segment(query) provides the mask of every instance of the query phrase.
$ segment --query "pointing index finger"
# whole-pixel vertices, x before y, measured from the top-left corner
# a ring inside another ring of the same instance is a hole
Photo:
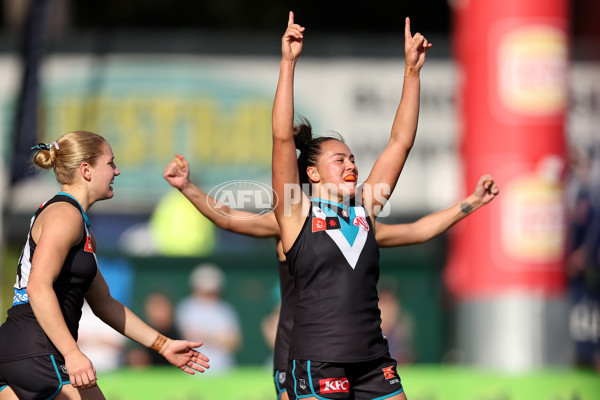
[[[294,25],[294,15],[293,11],[290,11],[289,13],[288,26],[292,25],[293,23]]]
[[[410,18],[408,17],[406,17],[405,22],[405,38],[412,38],[412,36],[410,26]]]

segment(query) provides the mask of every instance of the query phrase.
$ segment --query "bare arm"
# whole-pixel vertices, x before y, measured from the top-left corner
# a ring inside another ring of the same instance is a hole
[[[280,74],[275,96],[272,114],[273,143],[272,158],[272,178],[273,190],[280,200],[274,210],[276,218],[281,230],[281,237],[284,250],[289,249],[299,233],[302,225],[302,208],[309,206],[308,198],[300,191],[299,177],[293,131],[294,115],[294,71],[297,60],[302,50],[304,28],[294,22],[294,14],[290,12],[286,31],[282,39],[282,58],[280,66]],[[297,194],[298,201],[290,201],[290,190]],[[286,194],[286,185],[288,190]]]
[[[373,219],[377,215],[393,191],[415,139],[419,112],[420,92],[420,83],[419,72],[425,61],[425,51],[432,46],[421,34],[411,35],[409,18],[405,20],[405,74],[401,98],[393,124],[388,144],[378,158],[369,176],[365,182],[365,190],[363,194],[364,203]]]
[[[250,236],[263,238],[268,237],[279,237],[279,227],[273,214],[271,213],[260,216],[254,213],[237,210],[231,208],[208,195],[200,189],[189,180],[190,172],[189,165],[184,156],[177,154],[174,160],[167,165],[164,171],[163,176],[172,186],[176,188],[195,206],[198,211],[209,219],[216,225],[221,228],[233,232]]]
[[[193,342],[182,340],[173,340],[167,337],[164,343],[157,347],[155,341],[163,335],[148,325],[138,317],[127,307],[112,297],[102,274],[99,272],[86,296],[86,299],[95,315],[118,332],[146,347],[151,347],[158,351],[173,365],[190,374],[195,374],[195,371],[202,372],[208,367],[208,358],[194,349],[202,345],[202,342]]]
[[[376,222],[376,238],[380,247],[392,247],[422,243],[427,241],[445,232],[456,223],[472,213],[476,210],[492,201],[499,192],[498,186],[490,175],[484,175],[479,179],[474,193],[462,201],[448,208],[430,214],[410,224],[402,224],[388,225]]]
[[[69,204],[63,203],[57,203],[49,206],[38,216],[32,231],[33,238],[37,244],[33,257],[27,290],[29,301],[37,321],[48,337],[64,358],[72,386],[80,388],[88,388],[96,385],[96,374],[95,369],[90,361],[80,350],[69,330],[64,319],[53,285],[59,275],[69,250],[83,239],[83,220],[80,212]]]

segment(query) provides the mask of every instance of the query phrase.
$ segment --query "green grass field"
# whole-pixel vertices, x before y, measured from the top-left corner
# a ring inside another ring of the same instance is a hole
[[[410,366],[402,366],[398,369],[409,400],[600,400],[600,376],[594,373],[569,369],[547,369],[542,371],[513,375],[481,371],[472,368],[424,364],[418,364]],[[188,375],[173,367],[140,370],[122,369],[107,373],[99,373],[99,384],[108,400],[276,400],[270,368],[258,367],[241,367],[228,374],[214,377],[209,374]],[[11,301],[15,267],[19,255],[18,251],[5,251],[1,258],[4,268],[0,268],[2,288],[0,298],[3,304],[1,312],[3,322],[6,308]]]
[[[465,367],[422,366],[399,367],[399,372],[409,400],[600,400],[600,376],[592,372],[568,370],[550,370],[514,375],[479,371]],[[99,383],[107,399],[118,400],[271,400],[275,398],[270,368],[250,367],[240,368],[224,375],[211,377],[210,374],[190,376],[174,368],[167,367],[142,370],[123,369],[108,373],[99,374]]]

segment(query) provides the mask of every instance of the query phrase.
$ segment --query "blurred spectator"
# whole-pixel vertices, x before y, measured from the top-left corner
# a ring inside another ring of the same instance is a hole
[[[281,301],[280,286],[278,282],[273,288],[270,298],[271,297],[273,304],[271,311],[261,319],[261,331],[264,340],[270,352],[266,362],[267,365],[272,365],[273,361],[278,326],[281,307]]]
[[[203,342],[202,351],[210,360],[210,369],[206,372],[213,374],[225,372],[235,365],[235,353],[241,345],[241,336],[238,315],[232,306],[220,298],[225,282],[225,275],[217,266],[210,264],[200,264],[192,272],[190,278],[192,289],[192,294],[180,302],[176,309],[176,324],[184,337],[197,337]]]
[[[574,346],[574,365],[595,369],[600,374],[600,214],[600,160],[598,152],[573,148],[570,153],[569,172],[567,179],[567,203],[569,232],[568,251],[566,265],[571,305],[569,320],[569,330]]]
[[[119,239],[119,248],[126,253],[141,256],[160,255],[178,257],[197,257],[209,255],[213,252],[216,244],[216,232],[214,224],[197,210],[178,190],[172,190],[162,197],[152,213],[148,222],[134,225],[123,232]]]
[[[123,353],[128,339],[106,324],[93,314],[86,301],[82,309],[82,314],[79,325],[78,344],[82,352],[89,357],[97,371],[108,371],[122,366],[124,359]],[[98,257],[98,264],[109,287],[113,297],[125,305],[130,306],[131,290],[133,277],[132,266],[123,258],[110,258]]]
[[[277,330],[278,322],[279,322],[280,304],[277,304],[269,313],[262,318],[261,323],[261,331],[266,344],[271,352],[274,351],[275,342]],[[269,362],[273,361],[270,358]],[[269,357],[272,358],[272,355]]]
[[[176,327],[174,321],[174,307],[171,298],[165,294],[160,292],[153,292],[148,295],[144,303],[144,308],[145,322],[166,336],[175,339],[180,339],[182,336]],[[128,350],[126,359],[127,365],[134,367],[143,367],[153,365],[169,365],[168,361],[158,353],[147,348],[134,344],[135,346]]]
[[[91,361],[97,371],[108,371],[116,369],[122,365],[122,356],[127,340],[127,338],[119,333],[101,320],[93,313],[86,301],[82,309],[82,314],[79,325],[78,345],[80,349]]]
[[[414,362],[413,333],[414,326],[413,320],[409,313],[403,309],[400,299],[397,295],[395,290],[390,286],[383,286],[379,288],[379,305],[382,320],[381,327],[383,333],[387,339],[391,357],[397,360],[398,364],[408,364]]]

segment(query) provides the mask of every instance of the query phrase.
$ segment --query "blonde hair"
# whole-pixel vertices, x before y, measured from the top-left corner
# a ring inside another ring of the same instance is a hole
[[[33,163],[40,168],[45,169],[53,168],[58,182],[62,184],[69,184],[73,183],[76,171],[83,162],[88,163],[94,166],[104,150],[103,145],[108,143],[102,136],[88,131],[74,131],[61,136],[57,141],[48,146],[44,146],[34,153],[33,158]]]

